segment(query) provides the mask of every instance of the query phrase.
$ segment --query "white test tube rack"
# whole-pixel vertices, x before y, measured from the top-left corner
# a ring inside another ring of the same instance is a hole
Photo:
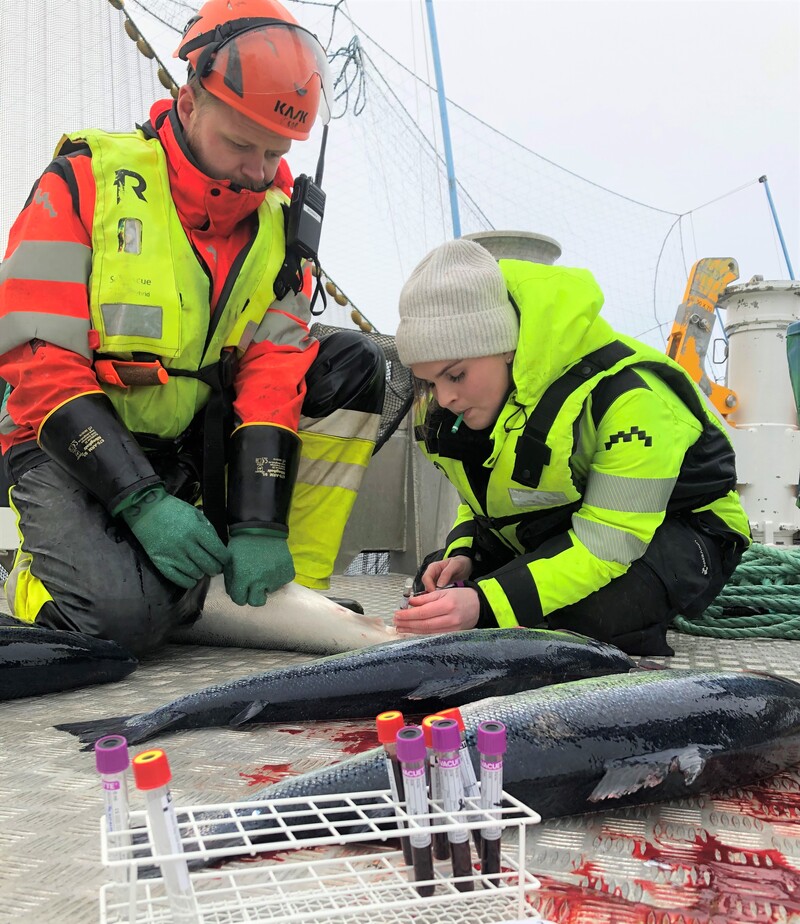
[[[380,850],[375,842],[408,836],[412,830],[431,829],[435,820],[437,833],[466,828],[479,830],[498,826],[498,820],[480,807],[480,797],[467,799],[457,818],[433,802],[427,815],[407,815],[404,803],[395,803],[389,789],[325,796],[175,807],[186,861],[245,858],[279,851],[287,862],[259,862],[199,871],[190,874],[199,913],[198,924],[293,924],[342,921],[381,924],[405,920],[403,912],[423,913],[426,924],[439,920],[453,922],[496,921],[536,917],[528,897],[540,887],[537,879],[525,870],[526,828],[541,821],[538,814],[504,791],[499,824],[506,843],[501,852],[501,873],[483,877],[475,857],[472,870],[473,891],[457,890],[449,861],[434,861],[434,894],[421,898],[400,850]],[[123,864],[129,868],[130,882],[109,881],[100,891],[100,924],[169,924],[173,918],[162,878],[137,879],[138,869],[176,856],[152,856],[144,811],[131,811],[131,831],[108,832],[105,818],[101,818],[101,854],[112,878]],[[360,845],[343,856],[293,860],[287,851],[326,848]],[[217,826],[228,829],[227,833],[209,834],[210,820]],[[257,842],[268,832],[272,839],[269,843]],[[127,836],[135,839],[133,857]]]

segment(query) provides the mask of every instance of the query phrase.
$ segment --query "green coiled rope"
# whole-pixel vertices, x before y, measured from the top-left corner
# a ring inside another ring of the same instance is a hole
[[[712,605],[696,618],[676,616],[670,628],[693,635],[728,639],[777,638],[795,640],[800,639],[800,548],[782,548],[753,543],[744,554],[740,563]]]

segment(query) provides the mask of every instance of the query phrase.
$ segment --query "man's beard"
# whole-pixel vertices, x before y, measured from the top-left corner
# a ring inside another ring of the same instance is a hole
[[[199,152],[199,146],[195,143],[193,130],[189,127],[184,127],[184,138],[188,149],[195,164],[204,174],[212,179],[229,181],[233,187],[257,193],[262,193],[267,191],[271,185],[271,182],[264,181],[259,183],[254,183],[243,179],[239,180],[228,177],[215,175],[215,172],[210,169],[204,159]]]
[[[234,185],[238,185],[243,189],[257,193],[262,193],[267,191],[272,183],[264,182],[257,184],[244,182],[236,183],[235,181],[231,181]]]

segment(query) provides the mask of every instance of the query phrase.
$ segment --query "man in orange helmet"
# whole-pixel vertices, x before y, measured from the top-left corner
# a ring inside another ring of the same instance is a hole
[[[310,234],[294,221],[303,202],[289,204],[294,180],[284,159],[294,141],[306,140],[316,120],[328,123],[331,88],[325,51],[276,0],[209,0],[191,20],[175,53],[189,64],[189,75],[176,100],[156,102],[145,125],[126,135],[93,130],[66,134],[11,230],[0,286],[0,375],[11,387],[0,418],[0,441],[22,540],[6,589],[12,612],[20,621],[112,638],[137,653],[159,645],[175,627],[198,617],[212,575],[223,573],[226,590],[236,604],[262,605],[267,595],[294,578],[309,587],[327,588],[344,527],[374,444],[383,400],[384,362],[380,350],[358,332],[339,332],[319,342],[309,335],[310,304],[303,258],[314,259],[325,196],[310,183],[318,208]]]

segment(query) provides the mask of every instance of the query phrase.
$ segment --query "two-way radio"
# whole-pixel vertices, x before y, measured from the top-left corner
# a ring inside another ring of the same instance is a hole
[[[286,221],[286,248],[295,250],[301,258],[316,260],[318,252],[326,195],[317,182],[303,173],[295,181]]]
[[[320,153],[314,179],[303,173],[295,179],[290,204],[285,207],[286,254],[284,264],[275,281],[274,290],[277,298],[282,299],[290,289],[298,293],[303,287],[302,259],[318,264],[318,253],[326,196],[321,186],[328,127],[324,125]],[[311,305],[322,288],[318,285]]]

